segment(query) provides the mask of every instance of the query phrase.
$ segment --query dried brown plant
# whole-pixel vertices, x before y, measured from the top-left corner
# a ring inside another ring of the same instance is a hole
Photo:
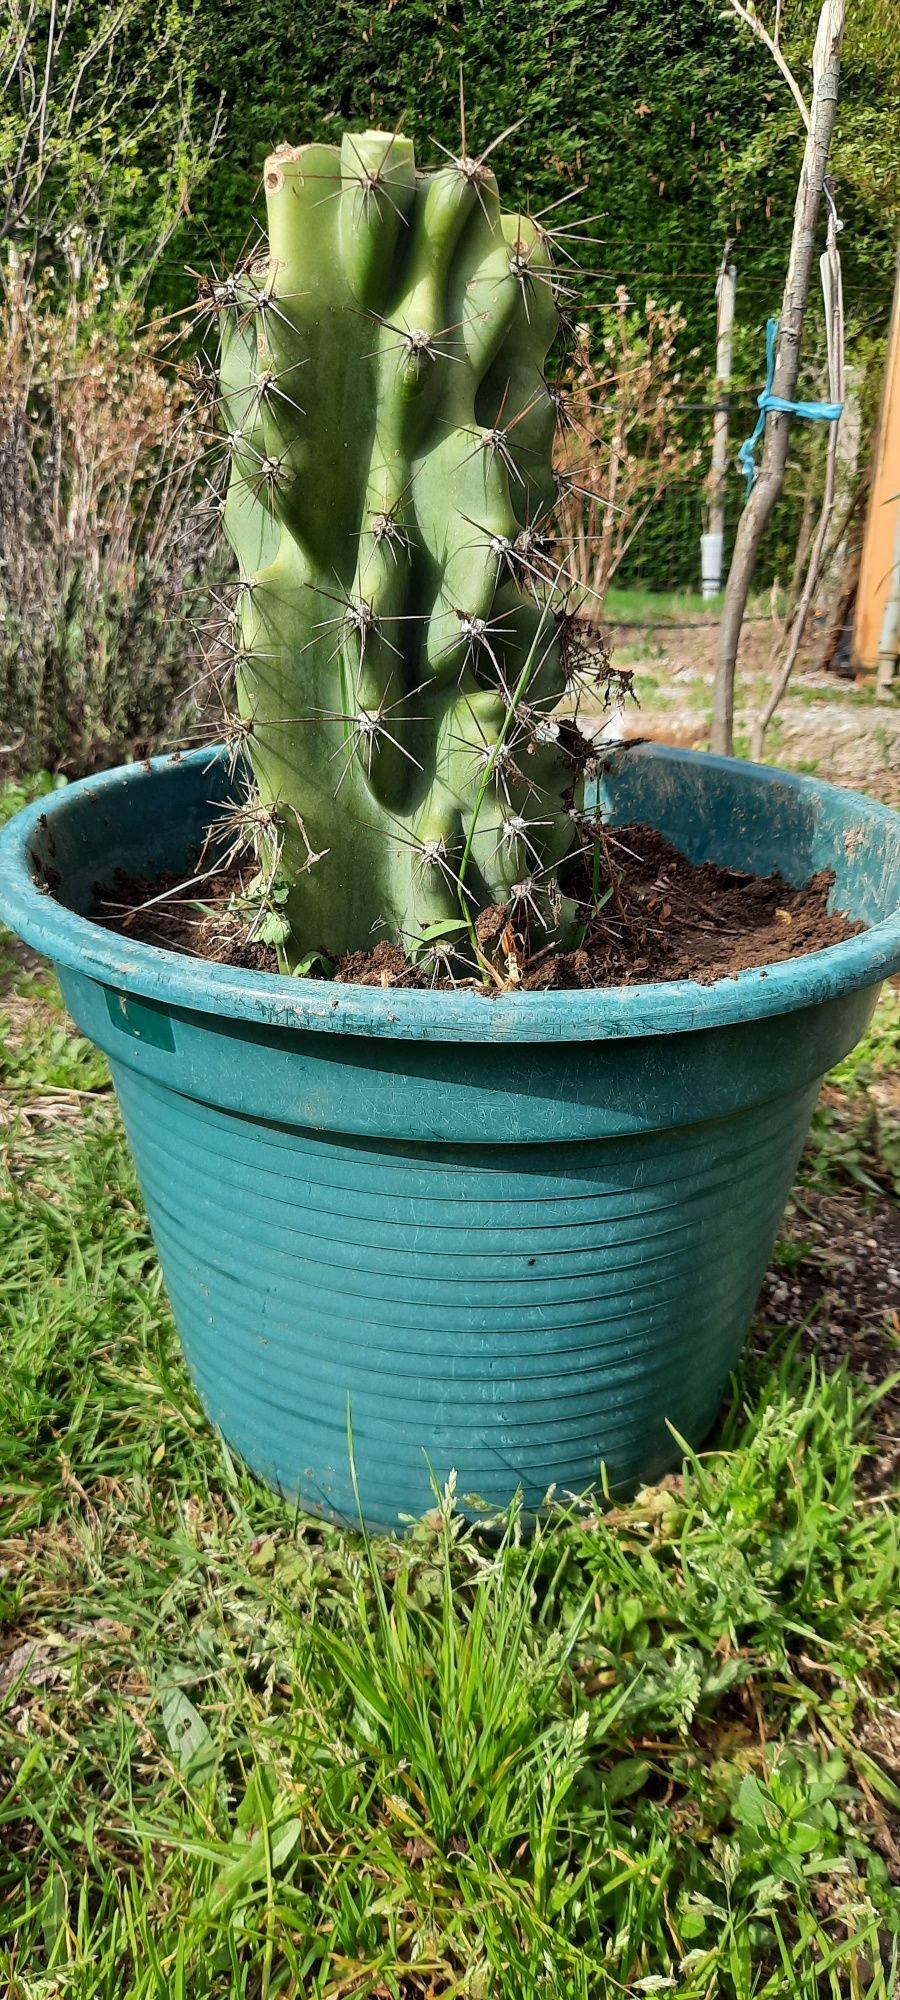
[[[683,405],[687,394],[679,356],[679,340],[686,324],[680,306],[664,306],[649,295],[638,309],[625,286],[619,286],[615,302],[600,314],[598,339],[587,325],[577,325],[571,374],[563,387],[557,461],[560,484],[559,525],[570,550],[569,571],[598,607],[657,502],[672,482],[689,476],[700,462],[700,448],[687,439]]]
[[[162,376],[143,337],[105,319],[102,308],[107,273],[101,260],[82,265],[85,242],[74,229],[63,242],[56,270],[33,279],[11,245],[0,278],[0,748],[19,767],[41,764],[82,771],[131,747],[141,751],[164,727],[180,687],[191,678],[190,590],[203,566],[208,535],[191,512],[196,453],[181,388]]]

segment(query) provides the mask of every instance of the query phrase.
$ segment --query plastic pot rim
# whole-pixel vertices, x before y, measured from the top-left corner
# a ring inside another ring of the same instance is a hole
[[[421,1041],[552,1044],[656,1036],[729,1026],[793,1011],[876,985],[900,969],[900,907],[856,936],[819,951],[706,984],[685,980],[544,993],[510,993],[488,998],[470,991],[362,987],[234,968],[128,939],[67,908],[40,885],[30,852],[35,830],[80,793],[97,795],[178,764],[210,763],[208,749],[181,758],[159,757],[146,764],[120,766],[41,797],[16,815],[0,834],[0,918],[29,945],[59,965],[112,988],[172,1008],[275,1028]],[[666,746],[640,748],[639,755],[710,767],[792,788],[858,801],[867,818],[900,824],[900,815],[860,794],[794,773]]]

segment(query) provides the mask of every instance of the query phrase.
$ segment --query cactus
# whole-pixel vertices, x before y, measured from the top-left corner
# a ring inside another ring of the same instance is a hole
[[[559,401],[541,373],[560,324],[549,233],[532,218],[502,211],[492,170],[466,154],[419,173],[408,138],[369,131],[330,145],[281,146],[265,165],[269,249],[215,286],[210,299],[220,326],[220,405],[230,468],[222,508],[226,533],[239,560],[234,649],[236,704],[228,720],[231,743],[251,761],[256,788],[233,816],[281,883],[281,963],[295,969],[312,951],[337,955],[397,936],[413,954],[465,924],[477,954],[473,919],[482,908],[504,903],[523,930],[562,942],[574,922],[575,904],[562,893],[558,871],[575,846],[582,738],[552,717],[569,675],[570,614],[548,524],[558,496],[551,455]]]

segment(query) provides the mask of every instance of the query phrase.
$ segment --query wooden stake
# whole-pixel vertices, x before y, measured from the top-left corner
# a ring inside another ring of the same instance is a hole
[[[701,561],[702,593],[704,598],[716,596],[721,588],[725,518],[725,489],[728,471],[729,393],[732,371],[733,328],[735,303],[736,265],[727,261],[731,245],[727,241],[717,283],[717,331],[716,364],[717,397],[714,417],[711,465],[707,483],[709,498],[706,534],[701,537]]]

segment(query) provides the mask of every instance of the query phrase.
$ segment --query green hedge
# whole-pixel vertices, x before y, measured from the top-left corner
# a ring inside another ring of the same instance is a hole
[[[195,108],[209,119],[223,97],[227,119],[219,159],[199,189],[157,285],[157,304],[178,305],[187,298],[183,265],[229,264],[264,215],[259,174],[265,155],[277,142],[336,137],[343,124],[393,126],[401,119],[426,158],[430,145],[459,148],[458,76],[463,67],[470,151],[521,119],[495,160],[505,193],[536,209],[582,187],[570,210],[595,215],[596,243],[580,250],[584,310],[612,298],[622,282],[639,302],[648,293],[683,306],[686,390],[714,357],[714,282],[726,234],[738,267],[734,447],[751,427],[764,369],[766,318],[780,303],[803,138],[795,106],[766,49],[716,0],[458,0],[194,0],[196,32]],[[867,373],[869,409],[876,401],[883,333],[889,314],[900,203],[900,49],[883,0],[850,0],[833,168],[841,214],[849,347]],[[653,514],[628,569],[658,568],[670,583],[695,584],[702,493],[678,490]],[[806,94],[818,0],[785,0],[786,48]],[[788,494],[773,528],[770,562],[782,572],[796,536],[799,500]],[[822,351],[820,301],[813,296],[804,346],[803,394],[817,394],[817,358]],[[700,412],[690,420],[705,442],[710,418]],[[739,512],[742,484],[735,478],[729,502]]]
[[[617,281],[684,300],[691,335],[710,353],[714,330],[713,284],[725,235],[733,235],[739,270],[741,320],[760,330],[780,297],[802,141],[796,109],[766,50],[713,0],[480,0],[265,0],[197,0],[198,107],[226,99],[227,123],[221,157],[199,195],[177,250],[195,262],[213,245],[225,261],[236,253],[248,229],[264,156],[278,141],[330,137],[344,124],[404,125],[427,154],[429,139],[454,149],[458,143],[458,70],[462,63],[472,150],[522,118],[497,161],[505,193],[537,207],[586,182],[584,207],[603,216],[594,226],[600,242],[584,254],[593,271],[587,296],[610,297]],[[880,324],[889,310],[900,183],[897,131],[900,61],[882,0],[852,0],[844,62],[843,95],[834,161],[843,217],[847,292],[851,311]],[[808,90],[813,0],[787,0],[788,49]],[[178,269],[170,263],[168,284],[177,291]]]

